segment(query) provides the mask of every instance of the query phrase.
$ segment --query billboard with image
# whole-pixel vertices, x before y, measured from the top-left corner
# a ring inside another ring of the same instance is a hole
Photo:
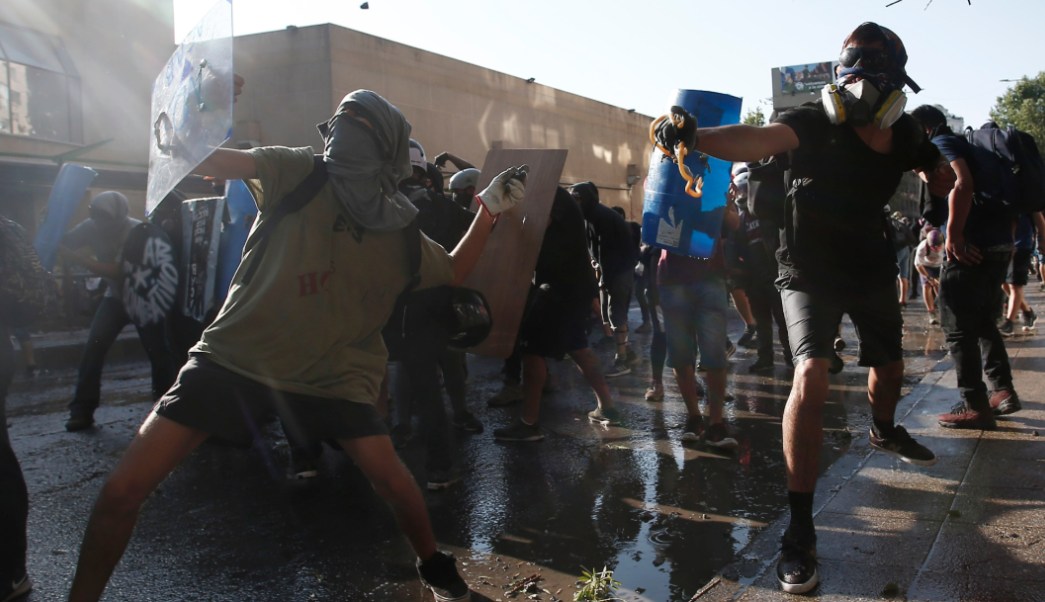
[[[814,92],[834,81],[834,62],[821,62],[810,64],[780,67],[781,92],[785,94],[796,92]]]
[[[837,62],[829,61],[779,67],[772,70],[773,84],[773,103],[775,108],[780,108],[793,106],[819,98],[820,90],[825,86],[834,82],[834,75]]]

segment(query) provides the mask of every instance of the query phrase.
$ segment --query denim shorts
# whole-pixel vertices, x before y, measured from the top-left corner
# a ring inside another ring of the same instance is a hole
[[[658,287],[668,350],[667,364],[676,369],[695,365],[698,348],[702,366],[711,369],[723,369],[727,367],[727,329],[728,293],[724,279],[716,277],[689,284],[662,285]]]
[[[896,252],[897,262],[900,278],[909,279],[911,274],[911,247],[904,247]]]
[[[263,426],[278,416],[289,436],[299,441],[320,441],[330,439],[353,439],[388,433],[387,428],[372,405],[340,399],[326,398],[280,391],[234,372],[199,355],[191,355],[170,390],[159,399],[154,408],[157,414],[191,428],[207,432],[213,436],[238,445],[249,446],[263,430]]]
[[[816,292],[783,288],[780,292],[790,344],[795,364],[810,358],[831,358],[835,354],[833,345],[843,314],[848,314],[856,329],[859,342],[859,366],[877,367],[902,359],[902,337],[903,321],[894,281],[876,288],[859,290],[821,290]]]

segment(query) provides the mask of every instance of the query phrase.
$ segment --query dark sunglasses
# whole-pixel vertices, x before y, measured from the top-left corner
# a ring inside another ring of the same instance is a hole
[[[839,58],[839,62],[842,67],[849,68],[855,67],[859,62],[859,66],[869,72],[876,73],[884,72],[889,66],[889,57],[885,50],[879,48],[857,47],[848,47],[843,50]]]

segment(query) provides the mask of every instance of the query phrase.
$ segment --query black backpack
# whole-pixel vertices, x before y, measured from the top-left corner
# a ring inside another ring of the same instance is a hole
[[[978,129],[967,131],[966,137],[971,147],[972,159],[970,167],[974,182],[974,198],[978,204],[989,207],[995,207],[1010,214],[1030,213],[1045,210],[1045,166],[1038,148],[1032,136],[1011,126],[1001,129],[991,122]]]
[[[785,220],[785,201],[788,191],[790,160],[788,153],[782,153],[756,162],[748,163],[749,176],[748,187],[748,210],[755,217],[761,221],[765,221],[777,226],[783,224]]]
[[[909,248],[915,246],[918,242],[910,225],[906,223],[891,216],[887,219],[893,246],[895,251],[899,251],[904,248]]]
[[[492,324],[490,308],[485,298],[480,292],[462,287],[442,286],[415,292],[412,290],[420,283],[421,243],[421,231],[415,219],[407,227],[407,256],[411,277],[407,285],[398,297],[392,314],[382,331],[390,361],[398,359],[406,345],[416,336],[440,337],[454,347],[465,348],[477,345],[489,334]],[[242,284],[246,285],[253,278],[269,240],[268,235],[285,216],[301,209],[317,195],[326,183],[328,174],[322,155],[316,155],[312,172],[280,201],[266,221],[260,224],[245,246],[243,253],[257,247],[258,251],[252,262],[246,266]]]

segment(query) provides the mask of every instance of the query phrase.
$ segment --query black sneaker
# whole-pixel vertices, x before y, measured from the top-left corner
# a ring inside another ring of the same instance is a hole
[[[395,449],[404,449],[409,446],[413,439],[413,435],[412,428],[406,424],[400,424],[393,427],[390,432],[390,437],[393,443]]]
[[[737,348],[735,344],[731,341],[727,339],[726,355],[727,359],[731,358],[736,352]]]
[[[65,424],[65,429],[69,432],[75,432],[85,430],[92,427],[94,424],[93,414],[75,414],[70,416]]]
[[[705,425],[702,416],[698,415],[697,416],[689,417],[684,427],[681,439],[683,441],[695,442],[700,440],[704,437],[705,431]]]
[[[454,427],[465,432],[478,434],[483,432],[484,428],[483,424],[470,412],[466,410],[462,411],[454,415],[453,422]]]
[[[428,479],[425,487],[430,491],[441,491],[449,488],[460,480],[460,476],[456,473],[450,470],[428,470]]]
[[[777,565],[777,577],[783,591],[788,593],[797,594],[807,593],[816,587],[819,582],[818,568],[815,541],[815,534],[801,539],[791,536],[790,528],[781,539],[781,555]]]
[[[739,338],[736,344],[741,347],[747,348],[751,348],[755,347],[756,329],[752,326],[748,326],[745,330],[744,334]]]
[[[905,462],[920,466],[932,466],[937,462],[937,458],[932,451],[918,443],[911,437],[904,427],[898,425],[893,427],[893,432],[887,436],[879,436],[874,426],[870,429],[869,438],[870,445],[877,450],[894,455]]]
[[[541,440],[545,437],[537,425],[530,425],[525,423],[521,420],[518,420],[509,427],[495,429],[493,432],[495,440],[504,441],[528,442]]]
[[[772,358],[759,358],[754,363],[749,366],[748,371],[755,374],[761,374],[772,373],[774,369],[774,362]]]
[[[436,602],[450,602],[467,601],[471,600],[469,588],[456,569],[454,555],[438,551],[432,557],[423,562],[419,558],[416,564],[417,570],[422,584],[433,593]]]
[[[1000,334],[1004,337],[1010,337],[1014,335],[1014,325],[1012,320],[1006,319],[1002,325],[998,329]]]
[[[1036,313],[1032,310],[1034,309],[1030,309],[1022,312],[1022,326],[1023,330],[1027,331],[1035,329],[1036,324]]]
[[[617,355],[612,365],[603,376],[609,378],[621,376],[631,373],[632,370],[626,356],[621,356]]]
[[[319,475],[319,468],[317,460],[303,452],[295,453],[291,452],[290,465],[288,472],[288,479],[294,481],[315,482]]]
[[[505,383],[502,389],[496,394],[488,400],[487,404],[491,407],[502,407],[514,404],[522,401],[524,396],[521,385]]]
[[[12,602],[17,599],[26,595],[32,590],[32,584],[26,572],[20,579],[13,580],[9,583],[0,583],[0,602]]]
[[[833,375],[841,373],[844,368],[844,362],[840,356],[836,353],[830,358],[829,373]]]
[[[704,443],[709,446],[721,449],[734,449],[738,446],[738,442],[731,434],[726,424],[721,422],[709,426],[706,430],[704,436]]]

